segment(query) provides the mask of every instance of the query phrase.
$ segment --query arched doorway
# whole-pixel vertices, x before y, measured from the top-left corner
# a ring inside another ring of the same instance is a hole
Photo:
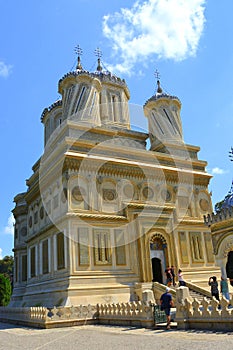
[[[163,278],[162,271],[161,260],[158,258],[154,257],[153,259],[152,257],[152,267],[153,277],[152,281],[155,282],[163,283]]]
[[[157,233],[151,237],[150,244],[150,253],[152,269],[152,281],[154,282],[165,283],[165,277],[164,272],[166,268],[168,261],[167,248],[167,244],[165,239],[161,234]]]
[[[230,251],[228,254],[228,256],[226,266],[226,272],[228,279],[229,277],[230,283],[233,287],[233,251]]]

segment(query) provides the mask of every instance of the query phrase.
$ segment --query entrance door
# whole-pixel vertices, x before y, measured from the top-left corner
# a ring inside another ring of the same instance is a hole
[[[228,254],[228,258],[226,266],[226,271],[228,279],[229,277],[230,283],[233,287],[233,251],[230,251]]]
[[[155,282],[163,283],[162,272],[161,260],[155,257],[153,258],[152,259],[152,267],[153,277],[152,281]]]

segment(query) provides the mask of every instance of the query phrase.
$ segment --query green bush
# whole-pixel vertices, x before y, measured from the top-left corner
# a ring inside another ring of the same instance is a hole
[[[2,274],[0,274],[0,306],[7,306],[9,304],[11,296],[11,283],[8,277],[6,277]]]
[[[6,277],[6,273],[9,276],[13,275],[13,270],[14,260],[13,256],[6,256],[2,259],[0,259],[0,274],[4,274]]]

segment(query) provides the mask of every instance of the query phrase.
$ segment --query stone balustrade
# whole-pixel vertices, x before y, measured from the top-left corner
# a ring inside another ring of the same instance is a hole
[[[43,324],[45,324],[47,311],[49,311],[44,307],[0,307],[0,321],[18,324],[35,325],[35,327],[42,327]]]
[[[201,302],[196,299],[192,299],[189,295],[188,288],[186,287],[181,287],[177,289],[176,317],[177,325],[178,329],[201,329],[216,330],[233,331],[233,325],[232,321],[233,313],[233,296],[230,302],[223,297],[219,303],[215,298],[210,300],[204,298]]]
[[[129,325],[147,327],[151,328],[154,324],[153,304],[151,302],[141,301],[135,301],[131,302],[112,304],[102,304],[98,305],[98,313],[99,323],[103,324],[120,325]]]
[[[18,308],[14,307],[0,307],[0,321],[28,325],[41,328],[50,328],[62,326],[70,326],[88,324],[105,324],[126,325],[130,325],[146,327],[152,327],[154,324],[153,309],[153,305],[151,302],[138,301],[134,302],[113,304],[83,305],[67,307],[65,306],[51,308],[41,307],[22,307]]]

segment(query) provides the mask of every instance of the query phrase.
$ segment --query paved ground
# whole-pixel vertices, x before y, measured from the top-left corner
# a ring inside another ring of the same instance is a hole
[[[0,350],[24,350],[22,349],[33,350],[45,349],[54,350],[77,350],[75,349],[92,350],[130,350],[135,349],[150,350],[155,349],[162,350],[166,349],[179,350],[187,349],[196,350],[214,350],[220,349],[229,350],[233,348],[233,333],[210,332],[204,331],[180,331],[173,329],[168,331],[163,329],[151,330],[125,327],[91,326],[74,327],[45,330],[36,329],[0,323]]]

